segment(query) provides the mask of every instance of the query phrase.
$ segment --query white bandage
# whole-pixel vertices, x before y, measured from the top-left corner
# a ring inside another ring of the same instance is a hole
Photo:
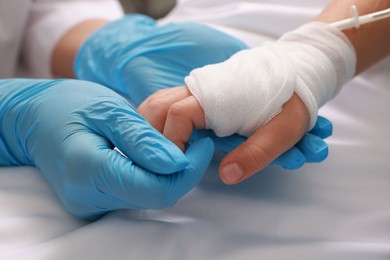
[[[354,77],[356,69],[356,54],[353,46],[343,33],[328,24],[323,23],[313,22],[301,27],[297,30],[287,33],[278,40],[277,44],[289,52],[297,71],[296,80],[296,87],[295,91],[305,104],[310,114],[310,125],[309,130],[313,127],[317,119],[318,109],[335,96],[340,90],[343,85]]]
[[[218,136],[226,136],[236,133],[246,136],[250,135],[280,112],[283,104],[296,92],[305,104],[310,114],[310,130],[314,125],[317,118],[318,108],[335,95],[343,85],[355,75],[356,57],[354,49],[346,37],[338,30],[326,24],[314,22],[305,25],[284,35],[276,43],[268,43],[256,48],[239,52],[223,63],[206,66],[192,71],[185,81],[191,92],[197,99],[205,112],[206,128],[213,129]]]

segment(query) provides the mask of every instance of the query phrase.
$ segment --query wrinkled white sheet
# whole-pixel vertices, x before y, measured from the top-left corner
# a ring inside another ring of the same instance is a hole
[[[390,82],[390,57],[347,84],[337,97],[319,112],[334,122],[334,135],[328,139],[330,154],[325,163],[308,165],[297,171],[286,171],[276,167],[270,167],[247,181],[235,186],[225,186],[217,178],[217,164],[221,155],[217,155],[205,178],[199,186],[171,208],[160,211],[124,211],[114,212],[93,223],[82,221],[71,217],[62,207],[54,194],[35,169],[27,167],[0,168],[0,259],[308,259],[390,259]]]

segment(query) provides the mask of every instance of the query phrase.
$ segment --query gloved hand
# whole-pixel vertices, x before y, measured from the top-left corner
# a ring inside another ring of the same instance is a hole
[[[77,78],[96,82],[109,87],[131,99],[137,106],[150,95],[160,89],[175,86],[184,85],[184,78],[194,69],[208,64],[221,62],[229,58],[233,54],[248,47],[244,43],[232,37],[204,25],[192,23],[171,23],[159,26],[153,19],[143,15],[133,14],[125,17],[120,20],[110,23],[91,35],[81,47],[75,59],[74,70]]]
[[[112,210],[121,209],[140,209],[145,208],[158,209],[170,206],[195,186],[201,179],[213,155],[213,142],[209,139],[202,139],[192,145],[185,154],[153,128],[125,99],[114,92],[98,84],[83,81],[69,80],[46,80],[10,79],[0,81],[0,102],[2,106],[0,113],[0,165],[32,165],[37,167],[54,190],[65,207],[76,216],[84,218],[91,218]],[[113,147],[118,147],[128,158],[117,152]]]
[[[194,69],[206,65],[224,61],[236,52],[248,48],[245,44],[232,37],[203,25],[188,23],[172,23],[158,26],[153,19],[140,15],[130,15],[122,19],[111,23],[91,35],[80,49],[75,62],[74,70],[78,78],[97,82],[108,86],[134,101],[137,106],[144,101],[148,96],[161,89],[176,86],[185,85],[184,78]],[[322,139],[331,135],[332,131],[331,123],[324,118],[319,118],[315,130],[305,135],[299,144],[278,158],[274,163],[288,169],[296,169],[300,167],[306,162],[321,162],[327,157],[327,145]],[[200,131],[196,136],[210,135],[220,150],[227,153],[242,143],[246,139],[238,135],[218,139],[211,131]]]

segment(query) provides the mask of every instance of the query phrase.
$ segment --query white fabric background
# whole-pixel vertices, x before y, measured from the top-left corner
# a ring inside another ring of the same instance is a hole
[[[325,163],[308,165],[297,171],[286,171],[276,167],[270,167],[245,182],[235,186],[225,186],[218,180],[216,167],[221,155],[217,155],[205,178],[199,186],[171,208],[160,211],[122,211],[109,214],[95,222],[91,223],[72,218],[62,207],[51,190],[35,169],[27,167],[13,168],[0,168],[0,259],[308,259],[390,259],[390,116],[390,57],[347,84],[337,97],[320,110],[320,114],[329,118],[334,124],[334,135],[328,139],[330,154]],[[286,21],[280,16],[274,19],[283,27]],[[294,15],[302,19],[298,9],[293,9]]]

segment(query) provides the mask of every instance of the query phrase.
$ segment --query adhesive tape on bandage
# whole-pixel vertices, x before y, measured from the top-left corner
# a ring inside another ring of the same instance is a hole
[[[197,98],[205,112],[206,128],[213,129],[217,136],[226,136],[236,133],[246,136],[250,136],[257,128],[264,124],[281,111],[282,105],[293,95],[295,78],[294,67],[283,50],[271,44],[267,44],[261,47],[242,51],[234,55],[228,60],[222,63],[207,66],[203,68],[192,71],[185,81],[191,92]]]
[[[275,43],[268,43],[256,48],[239,52],[223,63],[206,66],[192,71],[185,81],[192,94],[197,98],[205,113],[206,128],[213,129],[218,136],[226,136],[236,133],[246,136],[250,135],[280,112],[283,104],[296,92],[305,104],[310,114],[310,129],[315,124],[319,107],[334,96],[343,84],[353,77],[356,64],[356,56],[352,46],[342,33],[329,25],[315,22],[307,24],[285,35]]]

